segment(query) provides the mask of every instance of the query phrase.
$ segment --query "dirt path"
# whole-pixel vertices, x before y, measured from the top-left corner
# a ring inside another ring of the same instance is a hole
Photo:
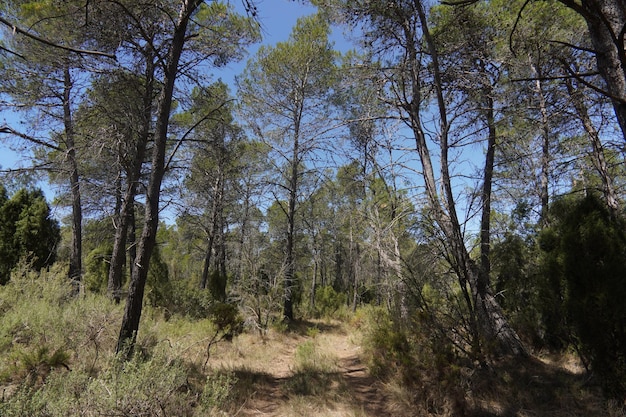
[[[388,400],[379,381],[370,375],[360,356],[361,352],[360,346],[354,341],[354,336],[346,332],[342,326],[336,326],[325,326],[314,337],[303,335],[290,335],[278,340],[268,341],[263,347],[264,361],[255,366],[258,370],[254,378],[254,387],[249,397],[236,413],[237,416],[317,416],[350,417],[391,416],[387,409]],[[304,367],[298,362],[298,347],[307,344],[315,346],[316,355],[319,356],[319,365]]]

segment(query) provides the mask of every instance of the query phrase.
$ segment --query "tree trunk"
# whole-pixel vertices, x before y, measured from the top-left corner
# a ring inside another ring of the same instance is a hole
[[[283,316],[286,322],[294,320],[293,309],[293,290],[295,274],[295,218],[298,193],[300,169],[299,165],[301,149],[300,148],[300,125],[302,118],[304,103],[304,94],[296,88],[294,92],[295,107],[293,116],[294,126],[292,154],[290,164],[289,183],[288,187],[289,191],[287,215],[288,226],[287,235],[285,263]]]
[[[584,93],[580,89],[575,87],[571,79],[566,79],[566,85],[578,117],[589,138],[592,145],[592,161],[602,181],[602,188],[606,204],[615,216],[619,211],[619,204],[612,178],[609,173],[602,143],[599,134],[594,125],[589,115],[588,110],[584,102]]]
[[[65,66],[64,71],[63,116],[65,134],[65,142],[67,149],[67,163],[69,167],[69,176],[72,204],[72,243],[69,266],[68,276],[78,292],[82,274],[82,208],[78,169],[75,146],[71,104],[71,95],[73,84],[71,77],[69,66]]]
[[[165,155],[169,121],[175,82],[178,72],[178,65],[186,39],[187,26],[192,13],[200,6],[201,0],[182,1],[164,71],[164,81],[160,95],[151,165],[151,173],[146,196],[146,210],[142,234],[139,242],[135,261],[136,267],[133,271],[129,286],[129,291],[117,344],[116,352],[123,355],[124,359],[130,359],[135,345],[142,309],[143,298],[150,260],[156,241],[156,236],[158,225],[159,204],[162,181],[165,173]]]
[[[137,188],[141,175],[141,169],[145,159],[147,143],[149,139],[152,116],[154,88],[154,76],[155,68],[152,55],[147,51],[145,72],[146,84],[143,100],[142,130],[136,142],[134,155],[131,164],[131,169],[127,171],[127,182],[116,226],[114,242],[109,271],[107,291],[116,304],[120,302],[123,271],[126,260],[127,241],[131,220],[134,224],[135,199],[137,192]],[[133,267],[131,262],[131,276]],[[130,261],[134,260],[134,255]]]
[[[200,286],[201,289],[206,289],[208,282],[212,256],[216,234],[218,233],[218,191],[220,179],[218,178],[214,188],[214,193],[213,202],[211,210],[211,223],[207,238],[207,247],[206,247]]]
[[[204,259],[200,285],[200,289],[206,289],[207,287],[209,276],[210,266],[214,244],[215,228],[213,225],[213,229],[208,236],[207,242],[207,246],[205,250],[205,255]]]
[[[611,99],[618,123],[621,129],[624,138],[626,141],[626,54],[624,40],[626,29],[626,0],[582,0],[579,5],[579,0],[558,0],[563,4],[579,13],[586,21],[596,58],[598,70],[606,84],[605,94]]]
[[[535,81],[535,89],[539,102],[541,133],[541,147],[542,151],[541,158],[540,181],[540,187],[539,191],[541,207],[540,224],[546,228],[548,220],[549,198],[550,154],[550,146],[551,138],[550,134],[549,115],[546,99],[543,91],[543,87],[541,79],[541,75],[532,61],[532,57],[529,56],[529,65]]]
[[[449,150],[448,139],[449,126],[437,50],[429,30],[428,21],[421,0],[413,0],[420,21],[424,39],[432,61],[433,79],[439,119],[439,132],[440,166],[442,189],[442,197],[440,201],[437,191],[434,172],[420,118],[420,102],[415,96],[409,110],[413,131],[415,135],[417,148],[422,164],[427,195],[434,217],[445,237],[452,266],[457,275],[462,288],[468,285],[474,297],[474,305],[469,305],[471,331],[476,335],[478,331],[484,338],[495,338],[499,343],[502,350],[517,355],[525,355],[526,351],[514,330],[509,325],[494,297],[490,293],[488,282],[483,278],[481,283],[480,271],[472,260],[466,248],[460,223],[458,219],[450,175],[448,154]],[[414,65],[412,71],[413,93],[416,94],[421,90],[419,69]],[[409,58],[413,64],[418,63],[415,45],[408,45]],[[480,340],[474,340],[475,347],[480,347]],[[482,358],[482,353],[480,349],[476,354]]]
[[[293,154],[291,164],[288,207],[287,216],[288,226],[286,248],[285,267],[284,290],[283,316],[286,321],[293,321],[294,317],[293,312],[293,290],[295,271],[295,258],[294,254],[295,250],[295,214],[297,198],[298,176],[298,156],[299,150],[298,139],[296,136],[294,143]]]

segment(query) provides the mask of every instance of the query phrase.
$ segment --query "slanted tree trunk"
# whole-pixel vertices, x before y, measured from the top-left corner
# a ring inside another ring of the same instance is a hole
[[[163,83],[158,106],[154,143],[151,164],[151,172],[146,197],[146,208],[143,231],[138,244],[135,266],[129,285],[129,291],[117,344],[116,352],[129,359],[133,351],[142,311],[142,304],[150,259],[156,243],[156,235],[158,227],[160,194],[162,181],[165,173],[165,155],[169,121],[175,83],[178,73],[178,65],[186,40],[187,27],[192,14],[201,4],[203,0],[184,0],[181,4],[165,66]]]
[[[607,205],[614,215],[619,212],[619,204],[612,178],[609,173],[602,143],[599,134],[594,125],[588,112],[588,109],[584,102],[584,95],[580,88],[574,85],[574,82],[570,79],[566,79],[566,85],[578,118],[586,132],[592,145],[592,161],[601,179],[603,195]]]
[[[449,168],[449,154],[448,133],[450,128],[444,96],[437,49],[430,33],[427,17],[421,0],[413,0],[417,12],[426,46],[432,62],[433,80],[437,105],[439,122],[439,133],[440,167],[442,190],[441,200],[438,195],[433,166],[427,144],[426,137],[421,124],[420,93],[420,81],[418,53],[415,45],[408,45],[407,50],[411,71],[413,98],[407,110],[410,116],[411,126],[415,135],[417,150],[422,164],[427,196],[434,218],[445,237],[450,260],[459,280],[461,287],[469,286],[474,299],[472,305],[468,305],[470,313],[469,321],[475,338],[479,335],[483,338],[494,338],[499,342],[501,350],[517,355],[525,355],[526,352],[518,336],[510,326],[497,302],[491,293],[488,281],[480,276],[480,269],[471,258],[465,245],[461,225],[458,219]],[[477,355],[482,356],[479,340],[474,340],[474,348],[478,348]],[[414,38],[413,33],[407,35],[408,40]]]
[[[618,123],[626,141],[626,52],[624,43],[626,31],[626,0],[558,0],[563,4],[580,14],[586,21],[596,58],[598,70],[606,83],[605,94],[611,99]]]

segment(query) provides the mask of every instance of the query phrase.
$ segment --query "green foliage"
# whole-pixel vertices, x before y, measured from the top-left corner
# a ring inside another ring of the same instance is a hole
[[[317,364],[316,351],[316,346],[314,340],[308,340],[301,344],[296,347],[295,355],[295,359],[296,367],[301,370],[315,369]]]
[[[377,308],[371,308],[367,310],[363,344],[366,352],[368,365],[372,375],[383,378],[392,376],[395,372],[399,371],[403,372],[411,367],[412,359],[411,357],[412,351],[407,334],[395,326],[391,316],[388,311],[379,307]]]
[[[155,246],[150,262],[147,281],[146,285],[147,289],[147,298],[150,305],[154,307],[159,306],[169,306],[169,301],[171,300],[172,290],[172,286],[169,278],[168,267],[164,260],[163,260],[158,246]]]
[[[85,261],[85,273],[83,278],[83,282],[86,291],[101,293],[105,292],[108,284],[109,260],[111,256],[112,248],[109,244],[103,244],[90,251],[87,255]]]
[[[345,293],[338,292],[331,286],[318,287],[315,294],[315,304],[316,316],[321,317],[332,318],[335,313],[344,306],[346,305],[347,297]]]
[[[208,280],[208,289],[213,299],[220,302],[224,302],[226,298],[226,289],[228,278],[226,275],[224,275],[217,270],[213,270],[209,275]]]
[[[205,318],[209,316],[211,307],[214,301],[209,291],[203,290],[185,280],[174,280],[170,282],[172,289],[167,307],[171,314],[178,314],[184,317],[195,319]]]
[[[506,312],[512,324],[520,336],[527,338],[537,346],[543,344],[539,332],[539,305],[537,286],[537,252],[535,244],[525,241],[522,237],[508,232],[503,240],[494,244],[491,254],[492,266],[492,273],[495,283],[495,288],[500,305]]]
[[[217,302],[212,305],[209,311],[209,317],[219,331],[226,333],[232,334],[232,335],[240,333],[242,328],[243,322],[237,306],[233,304]]]
[[[20,259],[27,259],[36,270],[52,264],[55,260],[55,255],[56,246],[60,238],[60,229],[56,220],[52,219],[50,209],[41,190],[37,189],[30,191],[22,188],[9,199],[6,198],[6,191],[0,185],[0,284],[5,284],[10,279],[10,272],[17,264]]]
[[[323,395],[329,391],[329,387],[333,382],[333,378],[334,374],[337,370],[333,358],[323,353],[315,340],[307,340],[297,346],[294,355],[294,374],[287,383],[287,388],[290,393],[297,395]]]
[[[225,372],[216,371],[210,373],[207,376],[205,384],[200,399],[200,406],[202,410],[211,413],[215,412],[226,407],[232,399],[234,392],[234,388],[238,381],[237,377],[233,372],[223,371]]]
[[[67,363],[70,356],[62,347],[58,348],[51,352],[50,347],[46,344],[37,346],[29,346],[14,353],[13,363],[14,367],[11,371],[11,375],[19,378],[25,376],[32,381],[40,377],[43,381],[52,368],[64,367],[69,369]]]
[[[563,314],[556,322],[562,326],[570,322],[572,329],[556,329],[562,334],[571,331],[580,342],[582,352],[590,361],[593,368],[610,394],[620,394],[626,391],[626,358],[623,353],[626,349],[626,330],[624,326],[626,319],[626,280],[626,223],[623,218],[614,216],[599,198],[591,195],[581,199],[562,199],[552,206],[552,226],[541,235],[540,246],[545,253],[544,266],[545,279],[543,290],[548,300],[558,303],[556,307],[547,306],[546,315]]]
[[[509,216],[502,216],[505,222],[505,229],[499,238],[493,241],[490,255],[491,259],[491,273],[494,286],[500,305],[505,311],[512,325],[523,339],[539,348],[554,344],[541,328],[541,316],[542,302],[539,295],[539,261],[540,255],[537,240],[536,226],[531,220],[531,206],[525,201],[520,201]]]
[[[0,416],[32,416],[36,417],[102,415],[164,415],[191,416],[193,411],[188,395],[190,389],[187,384],[189,368],[172,353],[168,344],[158,343],[155,336],[142,335],[139,342],[146,348],[124,365],[115,358],[114,351],[123,310],[103,296],[88,293],[83,297],[74,297],[72,288],[65,271],[56,268],[38,273],[28,268],[18,266],[10,282],[0,288],[0,352],[0,380],[4,392],[0,407]]]
[[[88,304],[88,299],[73,303],[74,290],[67,278],[66,272],[57,268],[52,268],[48,271],[38,273],[25,266],[18,265],[13,274],[12,280],[4,286],[0,287],[0,313],[2,317],[0,324],[0,348],[6,360],[0,360],[0,380],[44,379],[52,368],[65,367],[70,365],[69,359],[92,333],[88,329],[91,321],[82,309],[82,304]],[[73,314],[65,314],[71,304],[74,308]]]

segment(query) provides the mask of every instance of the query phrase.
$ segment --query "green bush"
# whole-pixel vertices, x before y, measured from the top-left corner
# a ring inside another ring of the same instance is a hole
[[[212,414],[226,408],[233,399],[235,385],[237,384],[238,380],[237,376],[233,372],[223,371],[216,371],[211,373],[207,376],[203,391],[200,398],[200,408],[204,411]]]
[[[579,340],[582,353],[587,357],[607,392],[611,395],[622,395],[626,390],[626,323],[626,250],[626,221],[621,217],[614,215],[599,198],[591,195],[581,199],[563,199],[552,206],[552,226],[541,235],[540,246],[545,253],[544,266],[545,277],[544,290],[547,300],[556,301],[556,305],[546,304],[546,315],[553,320],[552,324],[560,334],[573,333],[574,338]],[[571,328],[562,328],[571,322]]]
[[[60,416],[92,416],[101,415],[142,416],[174,415],[183,417],[194,415],[189,400],[191,393],[187,384],[187,372],[181,361],[170,357],[165,350],[156,350],[149,360],[142,359],[138,354],[130,362],[122,363],[112,356],[106,370],[94,377],[79,369],[68,371],[56,371],[50,374],[45,383],[37,388],[29,385],[22,385],[19,391],[0,404],[0,416],[27,416],[37,417]]]
[[[112,248],[108,245],[101,245],[90,251],[87,255],[85,261],[85,273],[83,279],[85,290],[89,291],[89,292],[102,293],[106,292],[108,281],[109,262],[111,257]]]
[[[378,307],[367,309],[367,313],[363,339],[363,343],[368,364],[371,374],[383,378],[391,376],[397,371],[404,372],[411,369],[413,362],[411,345],[405,332],[395,326],[391,317],[387,310]]]
[[[195,286],[190,285],[190,283],[184,280],[171,280],[171,291],[167,308],[172,314],[176,314],[193,319],[207,318],[209,316],[211,307],[213,304],[213,299],[209,291],[203,290]]]
[[[346,305],[347,298],[345,294],[337,292],[332,286],[324,286],[317,289],[315,295],[315,311],[317,316],[320,317],[332,318],[334,314],[344,306]]]

